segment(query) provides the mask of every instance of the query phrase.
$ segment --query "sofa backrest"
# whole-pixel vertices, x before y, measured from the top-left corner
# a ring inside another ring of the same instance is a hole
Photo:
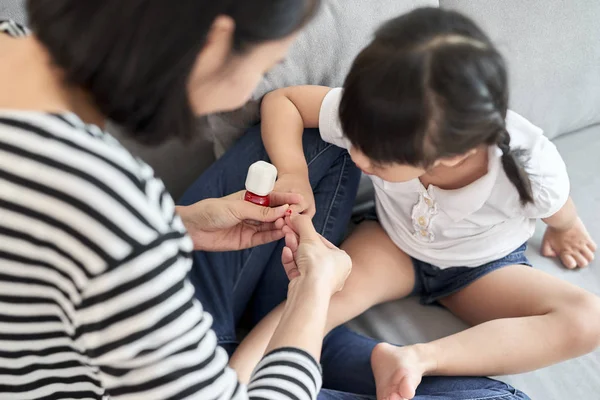
[[[201,130],[215,142],[215,152],[219,155],[250,125],[258,122],[260,98],[267,92],[280,87],[300,84],[341,85],[354,57],[372,36],[376,27],[385,20],[420,6],[440,6],[458,10],[472,17],[488,32],[508,61],[511,75],[511,107],[544,129],[547,136],[552,138],[600,123],[600,22],[600,1],[596,0],[476,0],[323,0],[324,5],[318,17],[304,30],[291,50],[287,61],[269,73],[256,91],[254,100],[238,112],[208,117],[201,122]],[[126,145],[154,166],[176,195],[198,171],[192,171],[184,166],[204,167],[211,159],[206,152],[206,145],[201,142],[195,146],[168,145],[162,149],[144,149],[130,143]],[[24,0],[1,0],[0,5],[0,18],[9,17],[25,23]],[[182,169],[188,176],[182,176]]]
[[[25,9],[25,0],[2,0],[0,3],[0,19],[11,19],[19,23],[24,24],[28,21],[27,20]]]
[[[304,30],[291,50],[287,61],[267,75],[255,94],[255,100],[236,113],[210,117],[211,125],[218,128],[212,131],[217,155],[223,152],[240,134],[246,126],[259,121],[259,100],[265,93],[281,87],[301,84],[340,85],[354,57],[372,36],[376,27],[383,21],[419,6],[439,6],[457,10],[471,16],[491,37],[508,61],[511,79],[511,107],[542,128],[548,137],[553,138],[600,123],[600,16],[600,0],[501,0],[482,0],[474,1],[458,0],[422,1],[374,0],[324,0],[324,6],[319,16]]]
[[[257,123],[259,119],[259,108],[260,100],[264,94],[281,87],[311,84],[337,87],[341,86],[354,58],[371,39],[377,27],[384,21],[417,8],[426,6],[439,7],[439,0],[322,0],[323,4],[318,16],[302,31],[289,53],[286,61],[268,73],[255,93],[255,99],[240,111],[228,114],[210,117],[211,124],[225,128],[214,132],[215,150],[218,156],[236,139],[246,126]]]
[[[511,79],[511,107],[544,129],[546,135],[552,138],[600,123],[600,1],[596,0],[481,0],[475,1],[453,0],[441,0],[439,5],[463,12],[472,17],[488,32],[508,61]]]

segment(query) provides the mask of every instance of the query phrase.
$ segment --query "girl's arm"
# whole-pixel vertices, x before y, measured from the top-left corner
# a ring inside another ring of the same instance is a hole
[[[272,163],[277,167],[279,175],[275,190],[279,192],[291,192],[300,193],[304,199],[299,208],[295,206],[290,206],[295,212],[307,214],[312,217],[315,211],[314,204],[314,198],[308,175],[308,168],[303,149],[302,139],[304,128],[315,128],[319,126],[319,119],[321,106],[326,95],[331,89],[327,87],[315,86],[296,86],[277,90],[267,94],[263,100],[261,109],[262,119],[262,140]],[[262,324],[267,328],[260,330],[254,330],[242,343],[238,348],[231,359],[230,364],[237,372],[242,382],[248,382],[251,374],[260,359],[263,355],[275,328],[280,320],[283,307],[279,307],[277,312],[272,312],[267,318],[271,323]]]
[[[578,219],[578,215],[573,200],[569,197],[565,205],[557,212],[553,215],[543,220],[549,227],[558,230],[567,230],[573,227],[576,223]]]
[[[307,174],[308,172],[302,144],[302,137],[304,128],[317,128],[319,124],[319,117],[321,105],[326,95],[331,89],[323,86],[296,86],[277,90],[267,94],[263,100],[261,109],[262,127],[262,138],[268,154],[281,175],[290,174]]]
[[[303,132],[305,128],[315,128],[319,126],[319,117],[321,105],[330,88],[318,86],[297,86],[277,90],[268,94],[264,99],[262,105],[262,138],[266,149],[272,163],[277,167],[279,175],[275,190],[282,192],[290,192],[298,193],[303,196],[303,200],[300,204],[291,206],[293,211],[313,217],[316,211],[313,193],[309,180],[307,163],[304,155],[302,141]]]

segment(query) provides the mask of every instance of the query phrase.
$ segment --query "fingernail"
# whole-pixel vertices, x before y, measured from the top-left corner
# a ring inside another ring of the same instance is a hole
[[[289,208],[286,212],[287,215],[290,216],[292,215],[293,211],[290,209]]]

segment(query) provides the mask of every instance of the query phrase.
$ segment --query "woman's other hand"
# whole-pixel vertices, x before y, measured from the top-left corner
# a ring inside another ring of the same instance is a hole
[[[295,214],[291,217],[286,217],[286,226],[282,228],[285,233],[286,245],[282,254],[282,262],[290,281],[290,290],[299,285],[317,286],[321,288],[326,287],[328,292],[332,295],[342,290],[346,280],[350,274],[352,267],[351,259],[345,251],[339,249],[316,232],[309,216]]]
[[[282,239],[285,235],[282,229],[285,224],[284,218],[291,204],[300,204],[303,200],[301,195],[293,193],[283,193],[273,192],[270,196],[271,207],[264,207],[253,204],[244,200],[245,191],[241,191],[222,198],[203,200],[190,206],[178,207],[178,211],[193,241],[195,250],[214,251],[231,251],[245,249],[261,245]]]

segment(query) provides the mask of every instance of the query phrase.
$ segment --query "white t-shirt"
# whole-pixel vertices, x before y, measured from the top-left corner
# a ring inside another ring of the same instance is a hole
[[[476,181],[458,190],[445,190],[432,185],[425,189],[419,179],[398,183],[388,182],[371,175],[375,189],[377,212],[381,225],[396,245],[410,256],[441,268],[464,266],[476,267],[501,258],[509,254],[529,239],[534,233],[535,219],[553,216],[566,202],[569,195],[570,185],[566,167],[554,144],[544,136],[542,130],[514,112],[509,111],[506,119],[507,129],[511,137],[511,146],[529,150],[529,158],[526,168],[532,184],[534,204],[522,206],[518,192],[506,175],[501,162],[502,151],[496,146],[490,146],[488,173]],[[343,89],[337,88],[328,93],[321,106],[319,126],[323,140],[346,149],[351,146],[342,131],[338,111]]]

